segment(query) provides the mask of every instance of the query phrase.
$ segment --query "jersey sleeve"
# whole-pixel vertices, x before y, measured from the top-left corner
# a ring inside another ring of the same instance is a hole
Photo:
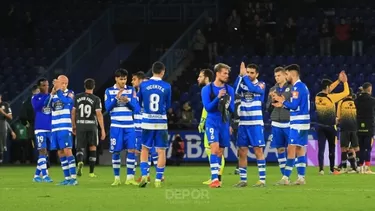
[[[138,102],[140,106],[141,108],[143,104],[142,87],[142,82],[139,87],[139,90],[137,94],[138,100]]]
[[[72,101],[74,101],[73,105],[73,109],[74,107],[76,109],[78,106],[77,98],[76,98]]]
[[[251,82],[249,77],[248,76],[244,76],[243,79],[244,82],[247,87],[248,87],[249,91],[249,92],[253,92],[259,94],[263,94],[264,96],[265,90],[265,86],[264,82],[260,82],[256,85],[255,85]]]
[[[234,84],[234,87],[235,91],[234,91],[237,95],[240,91],[240,84],[242,80],[242,77],[240,76],[238,76]]]
[[[234,89],[230,86],[228,86],[228,89],[231,100],[230,99],[229,109],[228,107],[229,112],[233,113],[234,111],[235,105],[234,107],[235,98]]]
[[[166,110],[168,110],[171,106],[172,96],[172,92],[170,84],[168,84],[167,94],[166,103]]]
[[[102,106],[101,99],[98,97],[96,97],[95,105],[94,106],[96,111],[101,111],[102,110]]]
[[[50,104],[50,100],[52,96],[51,95],[50,93],[44,100],[44,106],[49,106],[47,107],[52,106]]]
[[[300,86],[294,86],[292,93],[292,96],[291,101],[285,100],[283,103],[284,106],[289,109],[293,110],[297,110],[297,109],[300,104],[302,96],[307,94],[305,89]]]
[[[202,89],[201,96],[203,105],[207,112],[213,112],[218,105],[219,99],[217,96],[211,101],[210,96],[210,88],[207,86],[206,86]]]
[[[135,111],[137,108],[138,101],[136,97],[138,97],[135,95],[137,95],[135,90],[132,86],[131,91],[132,89],[132,93],[128,103],[127,104],[128,107],[133,111]]]
[[[105,99],[105,105],[106,111],[111,111],[113,109],[117,102],[117,99],[115,97],[111,97],[110,93],[109,95],[109,91],[108,88],[105,92],[104,101]]]
[[[58,90],[57,93],[58,98],[65,104],[72,104],[73,102],[74,94],[73,92],[69,92],[68,96],[64,96],[64,94],[62,90]]]
[[[270,113],[271,113],[274,107],[272,105],[272,100],[273,102],[271,95],[268,95],[268,98],[266,104],[266,110]],[[272,87],[269,92],[270,92],[270,93],[274,91],[273,87]]]
[[[344,83],[344,88],[343,92],[331,94],[328,94],[328,97],[334,102],[332,103],[336,103],[346,97],[350,94],[349,86],[347,82]]]
[[[338,102],[337,111],[337,118],[340,119],[341,117],[341,108],[343,100],[342,102],[342,100]]]
[[[340,83],[340,81],[338,80],[334,81],[329,87],[329,88],[331,91],[335,89]]]
[[[36,95],[34,96],[33,96],[31,100],[32,106],[34,110],[34,111],[38,111],[43,108],[45,99],[47,98],[47,96],[41,97],[37,95]]]

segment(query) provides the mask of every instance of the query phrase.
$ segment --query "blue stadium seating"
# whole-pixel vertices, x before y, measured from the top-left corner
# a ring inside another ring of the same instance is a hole
[[[17,27],[17,36],[5,39],[0,39],[0,78],[1,80],[0,91],[3,95],[4,100],[10,100],[14,97],[28,85],[32,81],[37,77],[37,68],[42,67],[47,68],[58,56],[66,50],[66,49],[91,23],[95,19],[105,10],[106,4],[95,3],[87,1],[75,1],[77,4],[56,4],[50,1],[42,0],[35,3],[31,12],[32,18],[36,23],[35,28],[35,48],[29,48],[26,47],[22,37],[24,33],[21,29],[21,20]],[[23,15],[20,4],[15,3],[16,9],[21,12],[15,14],[16,18],[21,19]]]

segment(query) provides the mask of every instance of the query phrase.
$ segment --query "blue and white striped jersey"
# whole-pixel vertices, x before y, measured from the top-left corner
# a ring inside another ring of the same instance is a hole
[[[52,132],[59,131],[72,131],[71,112],[72,107],[74,102],[73,100],[74,96],[74,92],[71,90],[67,89],[63,91],[59,90],[53,95],[51,100],[50,101],[51,95],[48,96],[45,101],[45,106],[49,107],[48,103],[52,104],[50,105],[52,109],[52,119],[51,124]]]
[[[119,91],[116,85],[113,86],[106,89],[105,94],[105,107],[111,118],[111,127],[122,128],[134,128],[133,114],[133,110],[135,110],[137,101],[136,97],[136,93],[133,87],[129,86],[125,86],[121,96],[124,97],[126,96],[129,100],[127,103],[119,101],[116,97]]]
[[[139,100],[140,105],[143,105],[144,110],[142,116],[142,129],[151,130],[164,130],[168,129],[167,111],[171,105],[171,87],[169,83],[165,82],[160,78],[155,77],[151,77],[150,80],[141,83],[140,90],[138,94]]]
[[[264,126],[263,118],[262,109],[262,104],[264,100],[265,87],[265,83],[260,81],[256,80],[252,82],[248,76],[242,76],[244,77],[239,76],[235,83],[235,88],[236,86],[235,93],[241,96],[241,104],[239,107],[239,112],[240,120],[239,125],[259,125]]]
[[[291,129],[300,130],[309,130],[310,128],[310,95],[309,91],[307,87],[304,83],[299,80],[298,79],[293,86],[292,91],[292,96],[289,102],[286,98],[283,104],[286,108],[290,109],[290,127]]]

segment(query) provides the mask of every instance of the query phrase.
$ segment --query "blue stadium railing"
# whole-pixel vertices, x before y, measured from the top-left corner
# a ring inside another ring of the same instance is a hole
[[[187,4],[165,5],[157,6],[130,4],[125,5],[113,5],[106,10],[98,19],[94,21],[88,29],[58,58],[32,83],[19,95],[10,102],[15,117],[17,117],[20,108],[24,100],[31,96],[31,87],[41,78],[46,78],[51,81],[57,74],[64,74],[68,75],[71,71],[73,66],[103,40],[107,36],[111,33],[111,24],[116,23],[126,22],[126,20],[141,20],[145,23],[150,23],[162,20],[175,20],[181,22],[189,21],[195,19],[194,23],[186,31],[160,59],[166,64],[168,70],[167,75],[176,68],[178,64],[182,59],[180,49],[189,49],[194,31],[194,29],[200,26],[204,23],[204,17],[208,14],[215,16],[219,13],[217,4]],[[176,13],[176,8],[179,8]],[[140,9],[144,12],[139,12]]]

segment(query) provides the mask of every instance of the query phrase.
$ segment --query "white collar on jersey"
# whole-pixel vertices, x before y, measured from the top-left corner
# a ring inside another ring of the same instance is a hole
[[[302,81],[300,80],[299,78],[293,85],[293,86],[297,83]]]
[[[118,89],[115,83],[113,87],[113,88]],[[125,85],[124,88],[125,89],[128,87]]]
[[[163,80],[159,77],[156,77],[154,76],[149,79],[156,80]]]

